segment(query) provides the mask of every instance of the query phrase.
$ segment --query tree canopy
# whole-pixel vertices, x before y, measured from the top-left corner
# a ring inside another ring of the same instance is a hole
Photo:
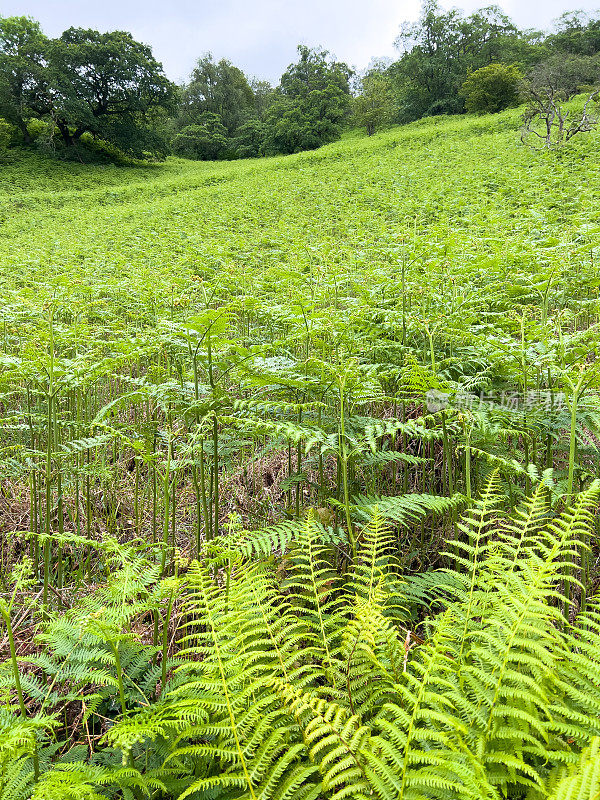
[[[26,121],[33,116],[40,116],[50,111],[50,94],[48,60],[50,42],[44,35],[38,23],[26,17],[0,18],[0,115],[19,129],[27,143],[30,138]]]
[[[129,33],[118,31],[108,33],[72,28],[51,44],[50,57],[52,83],[55,90],[54,111],[58,126],[67,144],[86,132],[115,144],[125,152],[143,153],[146,148],[155,152],[160,151],[160,145],[150,124],[152,112],[162,109],[173,110],[174,88],[163,74],[161,65],[153,58],[150,48],[135,41]]]
[[[183,157],[201,160],[217,160],[228,157],[231,151],[230,143],[227,132],[218,115],[211,112],[205,112],[198,118],[198,124],[188,125],[181,129],[174,138],[172,145],[174,153]]]
[[[351,99],[349,81],[352,72],[346,64],[332,60],[327,51],[309,48],[302,45],[298,47],[299,60],[288,67],[282,78],[266,115],[267,133],[265,147],[267,153],[291,153],[315,148],[339,138],[342,123],[349,111]]]
[[[459,113],[464,110],[464,99],[459,92],[469,72],[498,61],[527,66],[540,59],[539,34],[519,31],[507,15],[497,6],[490,6],[479,10],[468,16],[455,8],[447,12],[440,9],[436,0],[426,0],[419,20],[415,23],[404,23],[396,42],[402,57],[388,69],[401,101],[401,121],[409,121],[425,115],[443,113]]]
[[[516,66],[499,63],[492,63],[469,73],[461,88],[461,94],[465,100],[465,107],[468,112],[485,113],[495,113],[519,103],[519,89],[523,76]]]
[[[210,53],[199,59],[183,92],[180,113],[180,121],[184,124],[196,124],[204,112],[215,114],[219,117],[229,136],[234,135],[237,129],[246,119],[254,114],[254,94],[243,71],[224,58],[216,63]]]
[[[33,118],[46,120],[59,130],[65,145],[72,146],[86,133],[112,144],[130,156],[166,155],[168,145],[157,132],[157,114],[174,112],[175,87],[165,76],[161,65],[155,60],[149,47],[134,40],[130,33],[119,31],[103,33],[72,27],[55,40],[45,37],[37,23],[24,17],[0,19],[0,114],[19,127],[28,141],[27,120]]]
[[[178,119],[180,131],[173,139],[173,146],[179,154],[194,152],[196,158],[204,158],[210,147],[190,147],[190,126],[194,127],[194,139],[198,139],[205,114],[213,114],[223,127],[229,144],[220,150],[222,157],[230,157],[234,153],[241,157],[292,153],[318,147],[339,138],[342,124],[348,114],[351,101],[349,80],[352,73],[348,66],[331,58],[327,51],[298,46],[298,61],[289,66],[274,90],[268,82],[247,78],[241,70],[224,59],[216,63],[210,54],[200,59],[188,83],[184,88]]]
[[[318,147],[339,138],[345,124],[356,124],[370,134],[389,124],[410,122],[428,115],[495,112],[521,101],[523,86],[538,87],[546,80],[551,91],[572,94],[584,88],[593,91],[598,81],[600,57],[600,19],[580,11],[568,11],[559,18],[551,35],[533,30],[520,30],[499,6],[491,5],[467,14],[455,8],[445,11],[436,0],[424,0],[419,20],[402,24],[396,43],[400,57],[376,62],[358,78],[346,64],[335,59],[327,50],[299,45],[297,60],[286,68],[277,86],[248,74],[224,57],[216,60],[210,52],[199,58],[186,84],[177,87],[169,81],[149,48],[121,30],[105,33],[72,27],[55,40],[46,37],[37,22],[27,17],[0,18],[0,116],[10,128],[8,140],[28,143],[43,130],[42,141],[54,146],[60,140],[67,148],[91,138],[105,142],[134,157],[161,157],[170,152],[199,159],[245,157],[293,153]]]
[[[361,92],[354,100],[354,116],[357,124],[365,129],[368,135],[372,135],[379,129],[389,124],[393,121],[395,109],[395,99],[392,84],[389,78],[379,72],[375,71],[363,78],[361,85]]]
[[[564,13],[558,20],[556,32],[548,38],[548,43],[552,49],[572,54],[590,56],[600,52],[600,19],[595,19],[581,11],[570,11]]]

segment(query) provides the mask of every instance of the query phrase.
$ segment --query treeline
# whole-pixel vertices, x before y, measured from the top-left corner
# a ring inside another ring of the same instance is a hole
[[[375,69],[371,74],[385,74],[397,99],[397,122],[409,122],[425,116],[447,113],[461,113],[469,109],[469,86],[464,85],[477,70],[512,66],[525,77],[540,63],[558,56],[595,57],[600,50],[600,20],[588,19],[583,12],[567,12],[558,20],[555,33],[548,35],[536,30],[519,30],[508,16],[496,5],[483,8],[467,16],[455,9],[445,12],[432,0],[424,4],[419,22],[403,25],[395,45],[402,54],[398,61]]]
[[[25,17],[0,18],[0,146],[32,145],[54,151],[80,154],[82,146],[139,158],[161,158],[171,153],[191,159],[227,159],[291,153],[315,148],[339,138],[345,125],[360,126],[369,134],[390,124],[400,124],[437,114],[498,111],[522,101],[526,87],[548,83],[567,96],[600,82],[600,21],[581,12],[566,12],[559,20],[553,33],[519,29],[498,6],[489,6],[466,16],[460,10],[443,11],[434,0],[426,0],[418,22],[403,25],[396,41],[399,59],[374,63],[361,77],[326,51],[299,46],[297,61],[288,67],[277,86],[251,78],[225,58],[216,62],[210,54],[201,57],[185,85],[177,86],[168,80],[149,47],[137,42],[127,32],[101,32],[71,28],[56,39],[46,37],[37,22]]]
[[[217,159],[294,153],[302,150],[313,149],[339,138],[342,126],[349,116],[351,104],[351,79],[353,72],[346,64],[333,60],[326,51],[298,46],[298,61],[287,68],[276,88],[264,81],[249,80],[242,71],[224,59],[216,63],[210,55],[200,58],[187,84],[182,88],[177,114],[173,121],[174,133],[172,140],[173,151],[180,156],[202,159]]]
[[[33,145],[49,150],[80,154],[82,147],[118,153],[137,158],[161,158],[171,153],[196,159],[222,159],[294,152],[315,148],[338,137],[351,108],[351,70],[324,51],[298,47],[298,61],[288,67],[276,89],[265,81],[249,80],[242,71],[225,59],[215,62],[210,54],[200,58],[186,85],[179,87],[168,80],[149,47],[134,40],[129,33],[117,31],[108,33],[72,28],[56,39],[46,37],[37,22],[25,17],[0,18],[0,145]]]

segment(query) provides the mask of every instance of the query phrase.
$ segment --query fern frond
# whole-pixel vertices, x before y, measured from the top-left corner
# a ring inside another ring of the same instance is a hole
[[[368,522],[376,512],[385,519],[403,526],[408,527],[429,514],[442,515],[460,507],[465,501],[464,495],[456,494],[450,497],[417,493],[390,497],[361,495],[353,498],[353,511],[361,519]]]
[[[600,737],[594,737],[589,746],[584,749],[577,763],[566,769],[560,769],[550,778],[546,787],[546,800],[596,800],[600,795]]]
[[[454,701],[458,695],[454,661],[452,635],[455,623],[450,612],[446,612],[438,621],[433,635],[416,653],[405,668],[401,680],[396,684],[397,700],[384,705],[372,724],[373,730],[372,751],[368,757],[369,778],[381,799],[455,796],[475,799],[494,796],[494,792],[477,760],[462,743],[466,730],[456,712]]]
[[[327,552],[318,539],[313,514],[309,513],[304,522],[302,533],[290,555],[288,574],[282,583],[282,587],[290,594],[294,609],[308,628],[310,645],[321,653],[328,680],[335,689],[341,680],[341,661],[336,655],[340,634],[345,622],[344,615],[343,599],[340,593],[341,587],[338,576],[332,569],[327,559]]]
[[[339,705],[297,690],[281,682],[274,682],[275,686],[282,699],[283,704],[288,707],[302,730],[310,759],[318,763],[323,777],[322,790],[328,793],[331,800],[341,800],[348,797],[364,800],[371,794],[370,784],[364,766],[364,751],[369,747],[370,729],[362,724],[358,715],[349,713]]]
[[[513,538],[509,541],[506,552],[499,557],[492,551],[482,569],[490,571],[488,576],[482,575],[482,586],[494,586],[494,591],[478,611],[481,615],[480,623],[468,632],[468,646],[461,642],[460,676],[465,686],[464,702],[470,697],[469,724],[477,742],[474,746],[487,770],[492,783],[506,786],[510,781],[528,786],[540,784],[539,772],[532,766],[536,759],[542,759],[550,732],[550,720],[547,709],[558,656],[556,631],[562,619],[561,609],[554,602],[563,600],[557,586],[571,567],[577,541],[589,530],[592,509],[598,501],[598,484],[577,498],[573,509],[568,509],[556,520],[546,525],[526,548],[518,570],[506,570],[506,560],[513,552]],[[530,513],[520,517],[518,522],[525,533],[539,516],[540,504],[535,499],[530,505]],[[511,756],[512,771],[506,771],[506,754]]]

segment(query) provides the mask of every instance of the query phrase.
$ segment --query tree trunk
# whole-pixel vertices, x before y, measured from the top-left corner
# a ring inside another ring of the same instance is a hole
[[[23,119],[20,116],[17,122],[17,125],[20,130],[22,134],[24,143],[28,145],[32,143],[32,138],[29,133],[27,125]]]
[[[68,125],[61,121],[57,121],[57,126],[62,136],[64,142],[67,147],[71,147],[74,143],[73,138],[70,132]]]

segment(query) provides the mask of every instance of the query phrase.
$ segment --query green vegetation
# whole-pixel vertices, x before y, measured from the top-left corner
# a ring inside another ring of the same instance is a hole
[[[597,84],[597,63],[595,59],[585,56],[556,54],[554,57],[536,66],[531,75],[531,79],[527,87],[528,105],[524,114],[523,140],[531,144],[533,139],[548,148],[557,147],[568,141],[576,135],[594,130],[598,123],[596,104],[600,89]],[[577,102],[573,99],[579,95]]]
[[[71,28],[54,40],[48,39],[42,32],[38,23],[26,17],[8,17],[0,20],[0,114],[17,127],[25,144],[31,143],[30,120],[40,121],[50,142],[57,130],[66,148],[72,148],[86,134],[99,139],[132,157],[158,157],[166,155],[166,141],[156,132],[161,116],[174,110],[174,85],[167,80],[148,47],[135,41],[129,33],[119,31],[107,33]]]
[[[299,800],[595,797],[600,789],[597,762],[600,737],[600,613],[597,590],[600,407],[598,246],[600,185],[594,131],[557,152],[536,152],[519,142],[519,110],[489,116],[436,118],[288,157],[211,164],[173,159],[146,166],[86,166],[13,151],[0,187],[1,396],[0,609],[5,630],[0,678],[0,799],[62,800],[66,798]]]
[[[374,72],[365,76],[362,81],[360,94],[355,98],[353,111],[357,124],[364,129],[369,136],[373,135],[377,130],[387,127],[392,123],[395,115],[395,99],[392,84],[389,78],[378,72]]]
[[[179,127],[197,123],[206,113],[216,115],[225,128],[227,135],[234,135],[237,129],[254,111],[254,94],[243,72],[224,59],[215,64],[211,54],[197,60],[198,61],[183,92],[178,117]]]
[[[388,67],[386,71],[395,81],[400,102],[399,121],[405,122],[429,115],[461,113],[464,109],[464,99],[460,89],[470,73],[497,63],[515,64],[525,72],[548,56],[549,50],[543,33],[535,31],[520,31],[506,14],[496,5],[481,8],[468,16],[454,8],[447,12],[440,8],[436,0],[424,0],[420,19],[415,23],[405,23],[396,42],[401,55],[398,61]]]
[[[224,57],[217,62],[209,52],[199,57],[187,83],[178,87],[168,81],[150,49],[122,30],[107,33],[71,28],[56,39],[47,38],[36,21],[25,17],[0,18],[0,150],[15,145],[82,161],[160,160],[170,153],[193,160],[227,160],[299,153],[340,139],[345,128],[360,127],[369,135],[396,123],[402,124],[435,115],[497,112],[527,100],[525,140],[543,139],[548,149],[596,127],[597,119],[589,105],[567,120],[555,106],[585,91],[595,101],[600,84],[600,21],[579,11],[562,14],[552,33],[519,29],[497,5],[484,7],[467,16],[458,9],[443,11],[435,0],[424,0],[419,20],[402,24],[396,43],[399,59],[376,61],[362,75],[321,48],[297,47],[297,60],[286,68],[275,88],[267,81],[251,78]]]
[[[182,128],[173,138],[172,147],[175,154],[187,158],[201,160],[220,160],[225,158],[230,150],[226,129],[221,122],[219,116],[211,112],[203,112],[198,119],[198,124],[188,125]]]
[[[461,93],[465,99],[465,107],[468,112],[481,113],[494,113],[519,104],[519,90],[523,77],[516,66],[497,63],[493,63],[469,73],[461,88]]]

